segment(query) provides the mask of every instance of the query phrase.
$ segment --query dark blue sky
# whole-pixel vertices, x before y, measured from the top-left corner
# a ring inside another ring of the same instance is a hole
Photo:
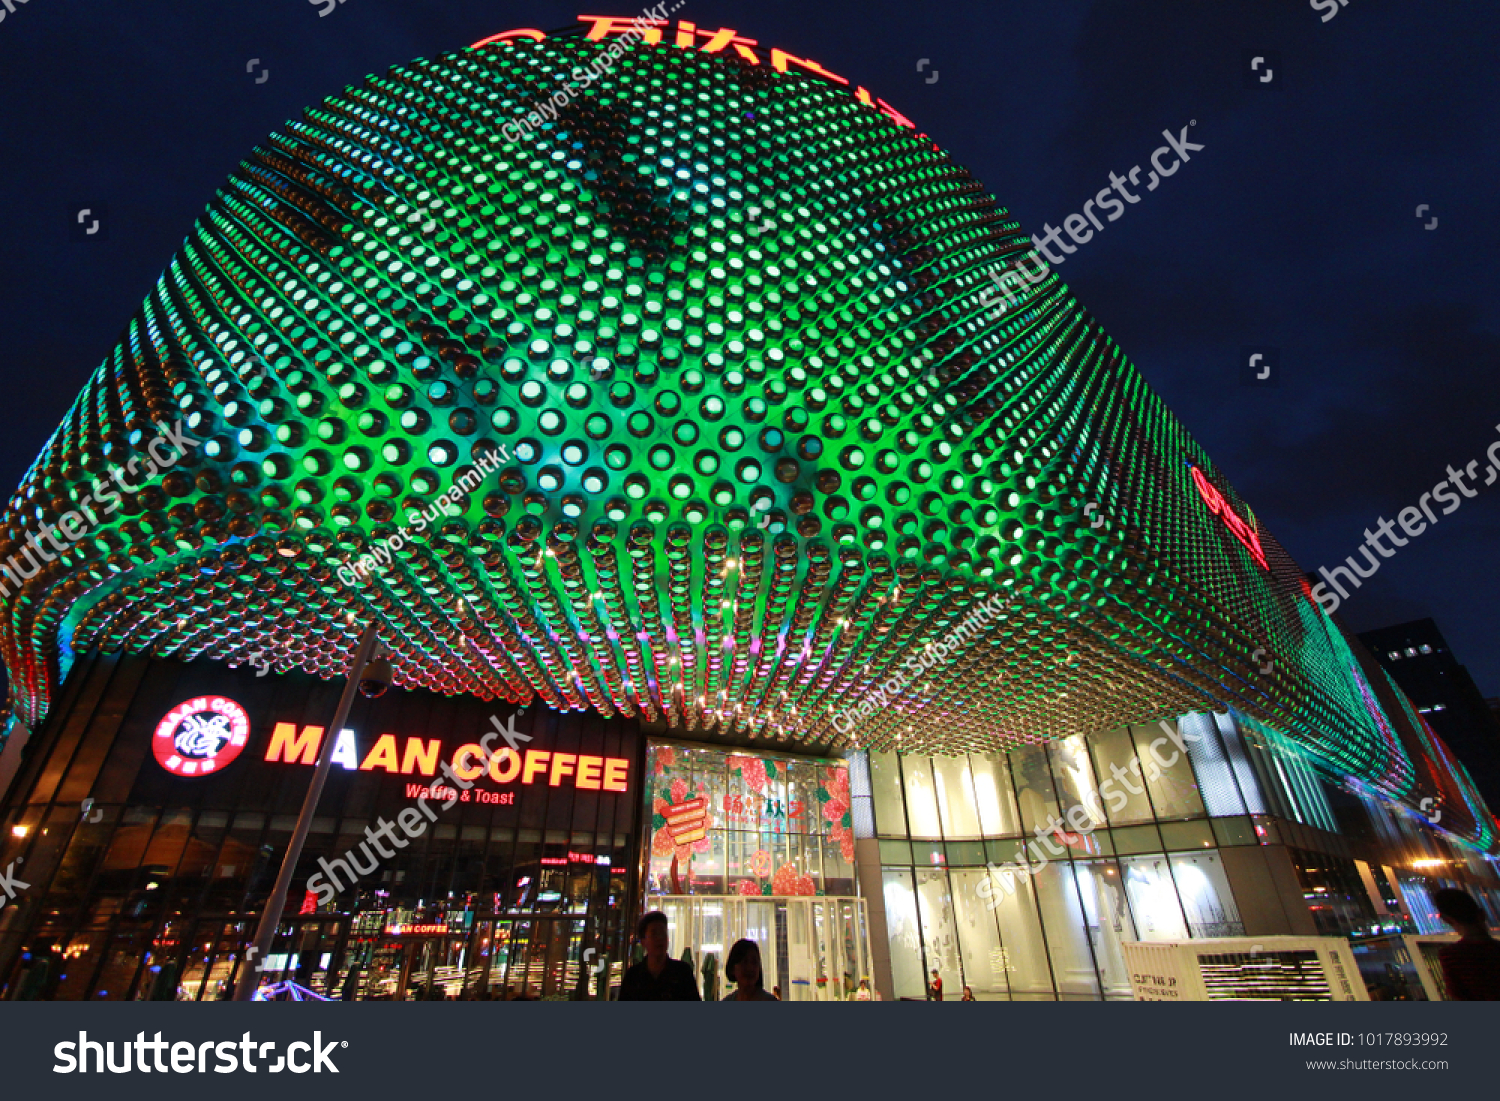
[[[1490,0],[1433,5],[1352,0],[1325,24],[1307,0],[925,3],[689,2],[676,14],[812,58],[889,100],[963,163],[1034,233],[1077,212],[1118,173],[1146,163],[1168,127],[1206,148],[1066,261],[1058,270],[1305,569],[1333,564],[1356,551],[1366,527],[1397,512],[1500,439],[1500,225],[1494,213],[1500,169],[1500,8]],[[0,484],[12,488],[222,180],[251,147],[305,106],[392,64],[454,49],[508,27],[563,27],[581,10],[634,15],[633,0],[601,6],[485,0],[346,0],[324,19],[311,1],[32,0],[0,20],[0,372],[11,425],[0,440]],[[1432,615],[1487,695],[1500,694],[1500,653],[1494,621],[1500,482],[1398,552],[1342,609],[1355,630]],[[1268,345],[1279,352],[1278,388],[1241,385],[1243,347]],[[107,206],[107,239],[70,240],[69,209]],[[1272,84],[1246,87],[1249,56],[1271,57]]]

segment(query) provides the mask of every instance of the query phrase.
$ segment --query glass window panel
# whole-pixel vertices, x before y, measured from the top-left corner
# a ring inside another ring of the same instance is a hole
[[[1188,741],[1189,752],[1201,787],[1201,793],[1210,814],[1217,816],[1227,816],[1247,813],[1247,809],[1234,774],[1232,763],[1221,740],[1216,719],[1231,722],[1228,715],[1213,716],[1202,712],[1181,716],[1179,727]]]
[[[926,989],[912,870],[884,868],[882,875],[894,990],[897,998],[923,998]]]
[[[1163,728],[1164,723],[1153,726],[1133,727],[1140,768],[1158,819],[1180,818],[1203,815],[1205,811],[1188,756],[1180,751]]]
[[[941,839],[941,831],[932,771],[929,759],[924,756],[902,756],[902,767],[911,837]]]
[[[877,830],[880,835],[903,837],[908,836],[903,799],[900,771],[897,754],[889,751],[870,752],[869,757],[872,791]]]
[[[1135,762],[1135,746],[1127,728],[1096,733],[1089,740],[1108,819],[1115,825],[1152,820],[1152,809],[1139,775],[1132,767]]]
[[[1113,830],[1111,834],[1115,853],[1126,854],[1157,852],[1164,849],[1156,826],[1137,826]]]
[[[1039,826],[1043,826],[1058,814],[1058,805],[1047,761],[1045,745],[1031,745],[1015,750],[1009,755],[1024,832],[1032,832]]]
[[[1058,991],[1065,995],[1099,995],[1099,985],[1089,943],[1089,937],[1072,864],[1066,861],[1053,861],[1034,875],[1043,925]]]
[[[914,841],[911,846],[913,857],[913,862],[916,866],[930,868],[945,866],[947,862],[943,842],[924,842]]]
[[[981,834],[976,809],[974,790],[967,756],[956,757],[936,757],[932,759],[938,805],[941,816],[943,835],[947,838],[979,838]]]
[[[969,841],[965,842],[949,842],[945,845],[950,865],[981,865],[985,863],[985,847],[983,843],[978,841]]]
[[[1213,818],[1212,823],[1213,832],[1219,846],[1253,845],[1259,843],[1251,820],[1247,817]]]
[[[882,863],[903,864],[909,865],[913,863],[912,848],[908,841],[882,840],[879,843],[880,854]]]
[[[1106,998],[1131,999],[1133,994],[1122,946],[1136,937],[1125,895],[1125,886],[1117,863],[1109,859],[1075,862],[1074,868],[1095,961],[1101,977]]]
[[[1048,748],[1063,817],[1070,832],[1087,832],[1105,823],[1102,798],[1097,788],[1084,737],[1079,734],[1049,744]]]
[[[971,774],[975,788],[977,809],[981,832],[984,837],[1012,836],[1021,833],[1019,815],[1011,782],[1008,762],[1003,755],[970,754]]]
[[[1001,938],[1001,964],[1007,975],[1012,996],[1051,996],[1054,988],[1037,910],[1033,884],[1030,876],[1021,875],[1009,877],[1010,890],[997,883],[991,894]]]
[[[1176,849],[1190,849],[1213,848],[1214,838],[1212,829],[1207,819],[1186,822],[1163,822],[1159,827],[1163,841],[1163,847],[1169,850]]]
[[[971,988],[977,998],[1007,995],[1009,988],[1005,957],[995,916],[986,899],[979,896],[979,886],[990,873],[982,870],[956,870],[950,872],[953,888],[953,902],[965,983]]]
[[[1165,855],[1160,854],[1122,858],[1120,863],[1126,882],[1126,892],[1135,926],[1142,942],[1186,940],[1188,933],[1181,908]]]
[[[944,999],[956,1000],[961,994],[963,980],[947,872],[943,869],[920,869],[916,870],[916,877],[922,935],[927,959],[927,983],[931,984],[932,970],[937,969],[942,980]]]
[[[1227,877],[1218,854],[1213,852],[1172,853],[1169,862],[1191,935],[1196,938],[1243,936],[1245,932]]]
[[[824,838],[821,842],[823,868],[822,873],[822,889],[825,895],[844,896],[856,895],[854,866],[852,860],[852,839],[842,837],[838,840]]]

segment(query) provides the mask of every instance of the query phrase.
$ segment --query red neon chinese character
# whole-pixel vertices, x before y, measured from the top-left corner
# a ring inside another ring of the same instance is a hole
[[[622,35],[629,31],[634,30],[639,33],[647,44],[659,44],[662,36],[661,28],[667,26],[667,21],[640,17],[631,18],[612,16],[579,15],[578,20],[594,23],[585,38],[591,41],[598,41],[610,34]]]

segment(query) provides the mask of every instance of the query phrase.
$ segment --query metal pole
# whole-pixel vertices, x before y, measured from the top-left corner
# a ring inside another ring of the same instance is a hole
[[[376,644],[377,624],[372,620],[364,629],[332,722],[324,731],[318,762],[272,892],[262,913],[251,948],[242,962],[234,997],[234,1001],[249,1001],[259,985],[259,968],[269,951],[284,910],[289,889],[306,840],[317,805],[331,767],[334,745],[347,720],[356,690]]]

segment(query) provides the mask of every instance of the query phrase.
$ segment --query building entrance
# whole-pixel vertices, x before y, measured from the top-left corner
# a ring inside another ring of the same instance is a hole
[[[865,901],[857,897],[774,897],[652,896],[646,908],[666,912],[672,954],[680,959],[688,948],[704,1000],[716,1000],[733,991],[734,985],[725,981],[722,967],[733,942],[745,937],[756,942],[760,950],[764,988],[770,992],[779,987],[783,1001],[841,1001],[854,999],[863,979],[872,991]]]

